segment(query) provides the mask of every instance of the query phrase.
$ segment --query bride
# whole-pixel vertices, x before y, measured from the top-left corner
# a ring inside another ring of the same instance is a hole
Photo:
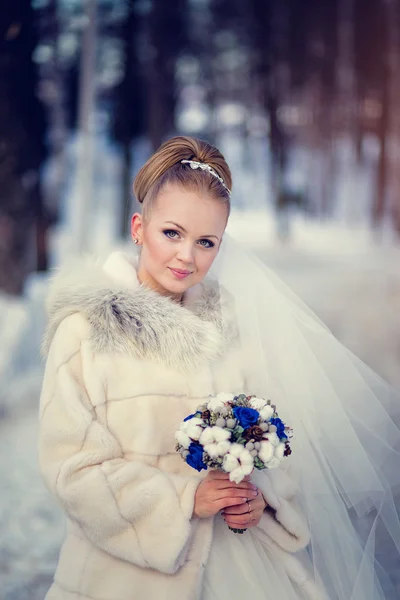
[[[230,211],[231,172],[220,152],[206,141],[180,136],[166,141],[139,171],[133,188],[143,212],[133,214],[131,228],[134,245],[130,253],[113,252],[103,266],[87,262],[60,272],[53,280],[48,299],[49,321],[44,343],[47,359],[40,404],[39,460],[43,478],[65,513],[68,526],[54,579],[45,600],[224,600],[247,597],[257,600],[389,600],[392,586],[378,542],[389,544],[391,560],[400,556],[400,528],[392,490],[399,482],[398,453],[399,431],[389,416],[398,401],[396,392],[337,342],[321,322],[259,261],[225,234]],[[246,393],[274,399],[281,417],[294,428],[293,451],[280,468],[255,472],[240,484],[232,483],[224,472],[198,472],[190,468],[175,450],[175,432],[183,419],[213,393]],[[228,527],[247,529],[243,535],[234,534]]]

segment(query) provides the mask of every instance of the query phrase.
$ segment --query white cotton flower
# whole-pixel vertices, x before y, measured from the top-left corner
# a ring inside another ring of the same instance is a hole
[[[260,410],[264,408],[267,404],[265,400],[254,397],[255,398],[251,398],[250,403],[251,407],[255,409],[256,410]]]
[[[210,399],[207,406],[210,411],[214,412],[224,407],[224,402],[220,399],[218,397],[214,397]]]
[[[212,428],[214,440],[217,442],[221,442],[230,439],[231,435],[231,432],[227,430],[217,426],[215,426]]]
[[[204,446],[204,449],[206,453],[211,457],[209,458],[217,458],[219,454],[218,453],[218,444],[214,442]]]
[[[223,463],[223,467],[225,471],[229,473],[238,468],[239,467],[239,463],[237,459],[231,454],[226,454],[224,457]]]
[[[175,438],[176,440],[183,448],[188,449],[191,443],[191,439],[189,437],[185,432],[178,430],[175,434]]]
[[[279,467],[281,462],[278,458],[274,457],[267,463],[269,464],[266,465],[268,469],[278,468]]]
[[[250,474],[254,468],[254,459],[250,452],[240,444],[234,443],[230,447],[229,453],[225,455],[223,465],[225,471],[231,473],[230,480],[239,483],[243,480],[245,476]]]
[[[230,472],[229,478],[231,482],[234,482],[238,484],[243,480],[246,475],[242,467],[240,466]]]
[[[234,456],[235,458],[239,458],[243,450],[243,446],[237,443],[233,443],[231,446],[230,450],[230,454]]]
[[[254,468],[254,464],[242,464],[242,469],[245,476],[251,474]]]
[[[261,442],[261,447],[258,454],[260,460],[266,464],[267,463],[271,460],[274,455],[274,448],[272,445],[269,441],[265,441]]]
[[[223,402],[223,403],[230,402],[234,399],[234,395],[230,393],[222,392],[218,394],[217,393],[217,398]]]
[[[218,443],[214,442],[204,445],[204,450],[208,453],[211,458],[215,458],[225,456],[229,451],[231,444],[227,441],[223,441]]]
[[[277,446],[281,443],[280,440],[280,439],[276,432],[269,432],[263,436],[263,438],[269,440],[269,441],[273,446]]]
[[[223,456],[227,454],[229,452],[231,445],[232,444],[228,441],[222,441],[217,444],[218,450],[218,454],[219,456]]]
[[[185,432],[187,431],[189,421],[185,421],[181,423],[179,427],[179,430]]]
[[[260,411],[260,415],[262,418],[262,419],[267,421],[273,416],[274,412],[274,411],[270,405],[265,405]]]
[[[197,418],[193,418],[188,421],[188,425],[186,433],[188,434],[188,436],[194,440],[199,440],[200,437],[203,431],[204,422],[201,419]]]
[[[210,444],[214,442],[213,428],[209,427],[205,427],[203,430],[199,439],[200,444],[204,446],[208,444]]]
[[[285,445],[284,443],[280,443],[275,449],[275,456],[279,461],[283,460],[284,456],[285,449]]]
[[[242,465],[252,465],[253,467],[254,461],[253,457],[248,449],[244,448],[243,448],[241,453],[239,457],[239,461],[240,461]]]

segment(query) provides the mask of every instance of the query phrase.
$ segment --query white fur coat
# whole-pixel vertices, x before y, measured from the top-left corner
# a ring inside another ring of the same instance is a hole
[[[137,278],[137,258],[114,252],[103,269],[93,264],[59,274],[54,280],[48,301],[49,323],[44,345],[47,359],[40,406],[39,458],[42,474],[49,489],[59,501],[68,518],[68,534],[62,547],[58,567],[47,600],[196,600],[200,595],[202,575],[212,541],[213,519],[192,519],[195,492],[203,476],[187,466],[175,450],[174,433],[181,420],[190,413],[210,394],[226,391],[234,393],[245,391],[245,375],[242,371],[234,319],[221,319],[220,302],[231,303],[226,293],[208,279],[188,290],[183,307],[141,285]],[[280,552],[300,583],[308,584],[303,572],[297,575],[289,554],[307,545],[309,536],[306,524],[292,503],[296,488],[287,474],[279,470],[257,474],[257,483],[276,513],[266,511],[258,527],[267,547]]]

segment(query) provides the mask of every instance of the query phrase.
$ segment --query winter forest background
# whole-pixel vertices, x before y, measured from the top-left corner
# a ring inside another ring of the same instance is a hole
[[[37,409],[43,367],[38,350],[45,322],[44,302],[49,270],[74,255],[88,252],[103,256],[116,246],[129,245],[128,228],[130,214],[138,209],[131,192],[132,178],[151,152],[166,138],[176,134],[190,134],[210,140],[223,151],[233,171],[233,209],[228,231],[252,249],[294,289],[332,329],[335,335],[394,386],[400,385],[400,0],[2,0],[0,14],[0,477],[0,596],[6,600],[41,600],[51,582],[63,533],[63,517],[42,485],[36,466]]]

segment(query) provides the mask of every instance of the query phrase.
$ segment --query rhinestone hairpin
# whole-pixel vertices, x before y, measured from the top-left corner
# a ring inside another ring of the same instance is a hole
[[[209,164],[197,161],[184,159],[180,161],[183,164],[189,164],[192,169],[197,169],[206,170],[211,173],[214,177],[216,177],[225,188],[229,194],[231,194],[231,190],[227,187],[224,181],[218,174]]]

